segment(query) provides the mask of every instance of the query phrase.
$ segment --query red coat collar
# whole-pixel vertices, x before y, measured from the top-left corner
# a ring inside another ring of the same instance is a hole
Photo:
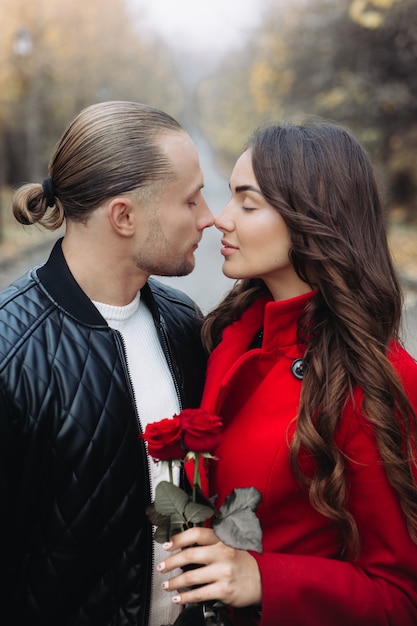
[[[212,413],[218,413],[222,390],[231,374],[245,356],[252,341],[258,331],[262,328],[264,329],[262,351],[268,352],[277,348],[297,344],[298,319],[308,303],[317,292],[310,292],[285,301],[272,301],[267,298],[262,298],[256,301],[242,314],[241,318],[233,323],[224,330],[221,343],[214,349],[210,356],[207,369],[205,386],[201,406]]]

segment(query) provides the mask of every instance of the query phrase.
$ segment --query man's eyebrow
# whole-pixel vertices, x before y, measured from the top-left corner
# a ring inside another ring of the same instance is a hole
[[[195,187],[190,189],[184,190],[184,197],[187,201],[190,199],[192,199],[200,193],[204,187],[204,184],[200,184],[195,186]]]
[[[235,188],[235,193],[240,194],[238,193],[243,193],[249,191],[257,193],[261,195],[262,195],[261,191],[257,188],[250,185],[240,185]],[[231,187],[229,183],[229,187],[231,190]]]

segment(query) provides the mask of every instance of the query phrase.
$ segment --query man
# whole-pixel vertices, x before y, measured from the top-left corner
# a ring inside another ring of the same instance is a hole
[[[202,196],[203,177],[194,143],[176,121],[162,112],[137,103],[107,102],[88,107],[77,116],[60,140],[49,165],[50,177],[41,184],[27,184],[16,192],[13,207],[17,220],[25,224],[39,223],[54,230],[65,220],[65,236],[55,246],[46,264],[29,272],[0,294],[0,525],[2,546],[0,574],[1,619],[3,626],[159,626],[173,622],[178,612],[154,580],[151,529],[144,512],[156,482],[162,478],[157,464],[152,464],[138,435],[148,422],[171,416],[186,406],[198,406],[206,362],[199,338],[199,310],[185,294],[148,279],[150,275],[186,275],[194,269],[194,254],[205,228],[214,220]]]

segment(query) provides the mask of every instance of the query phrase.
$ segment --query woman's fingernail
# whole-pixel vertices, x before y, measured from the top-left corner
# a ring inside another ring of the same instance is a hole
[[[170,584],[166,581],[165,580],[162,584],[162,588],[164,589],[168,589],[169,585]]]
[[[162,546],[162,547],[164,550],[168,550],[172,547],[172,543],[170,540],[169,542],[165,542]]]
[[[172,597],[172,602],[175,603],[180,603],[181,598],[180,597],[179,595]]]
[[[162,571],[165,569],[165,562],[162,562],[158,564],[156,569],[161,572]]]

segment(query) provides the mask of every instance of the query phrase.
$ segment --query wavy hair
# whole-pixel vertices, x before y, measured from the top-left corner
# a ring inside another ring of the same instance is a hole
[[[113,196],[134,191],[145,193],[151,186],[172,175],[169,162],[158,145],[158,138],[166,132],[184,132],[179,123],[165,112],[140,103],[121,101],[108,101],[89,106],[79,113],[64,133],[57,145],[49,164],[50,189],[47,195],[41,183],[26,183],[16,191],[13,200],[13,213],[18,222],[27,225],[38,223],[51,231],[60,227],[65,219],[85,223],[92,212],[107,199]]]
[[[299,323],[299,337],[305,344],[304,377],[295,434],[290,444],[290,462],[297,479],[308,487],[311,506],[337,523],[341,536],[340,556],[356,557],[360,550],[357,526],[347,507],[348,489],[345,458],[335,441],[335,434],[345,406],[356,387],[363,391],[362,412],[374,430],[379,450],[389,481],[398,494],[411,536],[417,543],[417,488],[413,473],[416,467],[416,417],[397,374],[386,355],[390,341],[398,338],[402,306],[402,294],[389,252],[382,208],[373,169],[367,154],[355,138],[344,128],[330,123],[314,121],[300,125],[288,124],[267,126],[256,131],[247,143],[256,179],[264,197],[280,213],[288,228],[292,242],[290,257],[298,276],[317,291]],[[238,282],[218,307],[207,316],[203,328],[203,340],[209,350],[220,341],[222,330],[233,321],[256,299],[268,291],[262,280],[252,279]],[[302,472],[301,452],[306,452],[314,461],[315,468],[311,476]]]

